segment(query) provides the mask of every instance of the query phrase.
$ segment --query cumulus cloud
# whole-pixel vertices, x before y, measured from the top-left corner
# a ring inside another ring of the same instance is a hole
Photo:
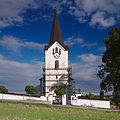
[[[81,38],[76,38],[73,36],[66,38],[65,43],[65,44],[69,46],[73,46],[74,44],[78,44],[79,42],[79,44],[83,43],[83,39]]]
[[[10,92],[19,92],[23,93],[24,91],[25,86],[28,85],[32,85],[34,86],[39,85],[39,78],[41,77],[42,73],[42,64],[43,64],[42,62],[32,63],[33,64],[26,63],[22,63],[14,61],[11,61],[4,58],[4,56],[0,55],[0,82],[4,85],[5,85],[6,89],[7,87]]]
[[[99,87],[100,81],[96,75],[98,70],[98,65],[101,64],[101,56],[99,56],[91,54],[83,54],[77,57],[80,59],[80,62],[74,63],[72,63],[73,73],[73,77],[75,80],[76,87],[80,88],[82,92],[83,91],[99,91]]]
[[[49,14],[42,14],[42,17],[41,15],[42,11],[47,10],[53,10],[55,7],[56,5],[58,14],[62,13],[64,11],[68,12],[68,13],[76,18],[80,23],[84,23],[89,21],[90,20],[91,20],[90,25],[93,26],[93,24],[98,24],[99,26],[99,24],[104,27],[108,27],[112,25],[110,24],[104,25],[109,21],[113,25],[118,22],[119,22],[120,18],[119,11],[120,13],[120,4],[119,0],[100,0],[102,1],[96,0],[74,0],[76,1],[68,0],[59,0],[55,1],[51,0],[29,0],[0,0],[0,28],[4,28],[9,26],[20,25],[24,23],[26,21],[24,20],[30,20],[24,16],[27,12],[30,9],[35,10],[40,14],[37,16],[32,17],[32,19],[38,20],[38,16],[49,20]],[[99,18],[93,23],[93,19],[94,18],[96,13],[99,13],[97,12],[102,12],[105,14],[100,17],[96,17]],[[103,19],[100,18],[102,17]],[[49,13],[48,11],[47,13]]]
[[[34,63],[34,62],[30,64],[31,63],[23,63],[15,61],[9,60],[7,60],[4,56],[0,55],[0,82],[5,86],[8,88],[9,92],[17,92],[24,93],[24,89],[26,85],[32,85],[34,86],[39,85],[39,81],[38,79],[42,77],[42,68],[43,62],[38,62],[38,61]],[[73,78],[75,79],[75,83],[76,87],[82,89],[80,90],[85,92],[93,91],[91,92],[99,91],[99,85],[100,81],[96,76],[98,68],[97,67],[100,63],[101,65],[101,56],[99,56],[91,54],[83,54],[79,56],[78,57],[80,61],[81,62],[73,63],[72,64]]]
[[[24,19],[23,17],[23,13],[25,13],[27,9],[29,9],[38,8],[38,4],[34,1],[36,0],[28,0],[30,1],[26,0],[0,0],[0,28],[3,28],[9,26],[17,25],[23,23]]]
[[[118,21],[119,23],[120,13],[119,15],[120,11],[120,4],[119,0],[100,0],[102,1],[96,0],[75,0],[75,4],[72,4],[69,8],[69,13],[73,16],[75,16],[80,23],[82,23],[87,22],[90,18],[90,25],[93,26],[97,24],[99,26],[103,28],[104,27],[106,28],[107,27],[115,25]]]
[[[38,8],[39,12],[41,12],[40,10],[56,9],[55,8],[55,6],[57,6],[57,10],[59,14],[60,13],[64,10],[65,6],[67,7],[71,2],[67,0],[59,0],[55,1],[51,0],[47,1],[49,0],[39,0],[41,1],[37,0],[0,0],[0,28],[4,28],[10,26],[19,25],[23,24],[26,18],[25,18],[24,14],[26,14],[28,9],[37,10]],[[26,19],[29,20],[29,18]],[[35,20],[35,15],[34,18]],[[43,16],[45,16],[44,14]]]
[[[0,41],[0,46],[1,46],[9,50],[9,51],[16,52],[20,52],[20,51],[23,46],[25,48],[38,49],[38,50],[41,49],[39,50],[43,49],[43,48],[45,44],[41,44],[33,42],[24,42],[18,38],[17,38],[13,36],[8,36],[4,35]]]
[[[73,36],[66,38],[65,43],[66,45],[71,46],[76,45],[74,44],[79,44],[80,46],[81,47],[85,47],[90,48],[98,45],[96,44],[98,43],[85,43],[83,39],[79,37],[80,38],[76,38]]]
[[[93,26],[97,25],[98,23],[99,27],[103,27],[104,28],[112,26],[116,24],[116,22],[114,18],[115,17],[105,17],[105,13],[103,12],[98,12],[94,14],[91,18],[90,25]]]

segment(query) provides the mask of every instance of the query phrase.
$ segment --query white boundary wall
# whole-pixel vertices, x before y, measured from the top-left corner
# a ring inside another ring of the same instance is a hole
[[[74,98],[72,95],[71,98],[71,105],[79,106],[83,106],[88,107],[86,106],[93,107],[97,107],[106,108],[110,108],[110,101],[102,100],[96,100],[84,99],[80,99]]]
[[[3,100],[19,100],[17,101],[26,100],[34,100],[47,101],[47,98],[43,96],[39,97],[35,97],[22,95],[16,95],[8,94],[4,94],[0,93],[0,99]]]

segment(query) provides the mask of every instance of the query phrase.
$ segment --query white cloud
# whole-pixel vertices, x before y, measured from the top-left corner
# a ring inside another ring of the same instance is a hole
[[[30,1],[26,0],[0,0],[0,28],[3,28],[9,26],[18,25],[19,23],[23,23],[24,19],[22,15],[24,13],[25,13],[27,9],[31,9],[39,7],[38,6],[38,4],[34,1],[36,0],[28,0]]]
[[[57,12],[59,15],[63,10],[64,12],[65,8],[71,5],[71,1],[69,0],[59,0],[55,1],[51,0],[47,1],[49,0],[43,0],[42,5],[43,6],[45,7],[43,8],[51,9],[55,9],[56,6]]]
[[[68,37],[65,41],[65,44],[69,46],[73,46],[74,44],[78,44],[79,42],[79,44],[83,43],[83,39],[81,38],[74,38],[74,36],[70,36],[72,37]]]
[[[25,48],[38,49],[38,50],[41,49],[39,50],[43,49],[43,48],[45,44],[41,44],[33,42],[24,42],[21,40],[13,36],[8,36],[4,35],[0,41],[0,46],[1,46],[9,50],[10,51],[16,52],[20,52],[20,50],[23,46]]]
[[[100,56],[98,56],[91,54],[83,54],[77,57],[79,58],[84,62],[91,64],[91,63],[95,64],[93,63],[99,63],[100,61]]]
[[[66,11],[73,16],[75,16],[80,23],[84,23],[89,21],[90,18],[91,20],[91,15],[94,16],[95,12],[104,12],[105,16],[106,16],[104,22],[105,24],[106,22],[107,21],[112,21],[112,26],[114,21],[116,24],[120,19],[120,4],[119,0],[80,0],[74,0],[76,1],[68,0],[59,0],[55,1],[51,0],[39,0],[41,1],[35,0],[0,0],[0,28],[3,28],[9,26],[19,25],[24,23],[26,19],[29,20],[29,18],[25,18],[24,14],[28,11],[26,10],[32,9],[39,10],[40,13],[45,10],[51,10],[55,8],[56,5],[58,14],[63,13],[61,12]],[[42,14],[43,18],[48,19],[49,19],[50,14],[49,16],[48,13],[46,18],[46,14]],[[100,20],[96,20],[100,22],[98,23],[103,23],[103,19],[100,19]],[[35,15],[33,18],[34,19],[38,20]],[[109,25],[104,26],[106,27],[109,27],[110,23]],[[113,18],[115,18],[114,20],[113,22]],[[105,25],[104,24],[100,24],[103,25]],[[67,10],[68,8],[68,12]],[[99,21],[101,20],[101,22]],[[99,22],[95,22],[97,23]],[[92,25],[91,23],[90,25]],[[40,15],[39,16],[40,18]]]
[[[4,58],[0,53],[0,59],[3,59]]]
[[[82,47],[86,47],[90,48],[98,45],[96,44],[98,43],[84,43],[84,40],[81,38],[76,38],[73,36],[66,38],[65,43],[65,44],[69,46],[74,46],[72,45],[78,44]]]
[[[101,56],[99,56],[91,54],[83,54],[77,57],[80,59],[80,62],[76,63],[72,63],[73,73],[73,77],[75,80],[76,86],[80,88],[82,92],[83,91],[99,91],[99,85],[100,81],[96,74],[97,74],[98,69],[98,65],[102,64],[101,63]]]
[[[0,45],[9,50],[16,52],[23,46],[22,42],[17,38],[12,36],[3,36],[2,40],[0,40]]]
[[[95,26],[97,23],[99,27],[105,27],[103,28],[107,27],[112,26],[116,24],[116,22],[114,18],[115,17],[107,17],[106,19],[105,14],[104,12],[98,12],[94,14],[91,18],[90,24],[91,26]]]
[[[32,85],[34,86],[39,85],[39,78],[42,77],[42,68],[43,62],[34,62],[30,64],[31,63],[23,63],[15,61],[7,60],[4,56],[0,55],[0,83],[6,87],[11,92],[24,92],[24,89],[26,85]],[[75,79],[76,87],[80,88],[82,92],[83,91],[93,91],[91,92],[99,91],[99,85],[100,81],[96,76],[98,68],[97,67],[100,63],[101,65],[101,56],[97,56],[92,54],[83,54],[77,57],[80,59],[80,62],[76,63],[72,63],[73,78]]]
[[[69,8],[69,13],[77,18],[80,23],[82,23],[87,22],[90,18],[91,20],[90,25],[92,26],[97,24],[101,26],[102,27],[106,27],[104,28],[111,26],[112,26],[118,22],[119,22],[120,14],[119,15],[120,11],[120,4],[119,0],[75,0],[75,4],[72,4]],[[100,13],[100,12],[102,12],[102,16]],[[99,13],[99,16],[98,14]]]
[[[98,43],[86,43],[79,45],[82,47],[86,47],[90,48],[98,45],[96,44]]]
[[[35,86],[39,84],[39,79],[42,75],[42,64],[44,63],[40,62],[35,63],[31,64],[27,63],[22,63],[14,61],[11,61],[4,58],[4,56],[0,55],[0,82],[4,85],[5,85],[6,89],[7,87],[10,92],[24,92],[24,89],[26,85],[31,85]]]
[[[57,8],[57,12],[60,13],[64,10],[65,7],[63,6],[68,6],[71,2],[67,0],[59,0],[55,1],[51,0],[47,1],[49,0],[39,0],[41,1],[35,0],[0,0],[0,28],[2,28],[10,26],[19,25],[24,23],[24,20],[26,20],[25,16],[23,15],[28,11],[26,10],[32,9],[36,9],[34,10],[40,9],[42,10],[38,12],[45,11],[43,10],[55,9],[55,5]],[[35,19],[36,16],[35,15],[33,19]],[[28,20],[30,19],[28,18],[26,19]],[[45,16],[44,14],[43,16]],[[39,16],[40,18],[40,15]],[[45,18],[46,20],[46,17]]]

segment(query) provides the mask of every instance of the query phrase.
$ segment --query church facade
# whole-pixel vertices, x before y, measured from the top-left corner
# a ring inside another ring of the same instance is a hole
[[[55,11],[54,18],[53,20],[52,29],[50,37],[49,44],[44,47],[45,57],[45,63],[43,67],[43,76],[40,80],[41,95],[43,95],[47,97],[52,94],[54,96],[55,93],[54,92],[57,87],[63,89],[66,95],[70,98],[70,96],[72,93],[73,84],[73,80],[71,76],[72,75],[71,72],[72,68],[68,66],[68,57],[69,49],[67,45],[65,45],[63,39],[61,31],[59,24],[59,23],[56,10]]]

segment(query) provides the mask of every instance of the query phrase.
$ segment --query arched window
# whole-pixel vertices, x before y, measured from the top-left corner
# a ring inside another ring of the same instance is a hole
[[[61,49],[59,49],[59,56],[61,53]]]
[[[54,54],[54,48],[53,50],[53,56]]]
[[[55,69],[58,69],[59,67],[59,61],[57,59],[55,62]]]
[[[58,52],[58,48],[56,46],[55,51],[57,54]]]
[[[56,79],[58,79],[58,75],[56,75]]]

